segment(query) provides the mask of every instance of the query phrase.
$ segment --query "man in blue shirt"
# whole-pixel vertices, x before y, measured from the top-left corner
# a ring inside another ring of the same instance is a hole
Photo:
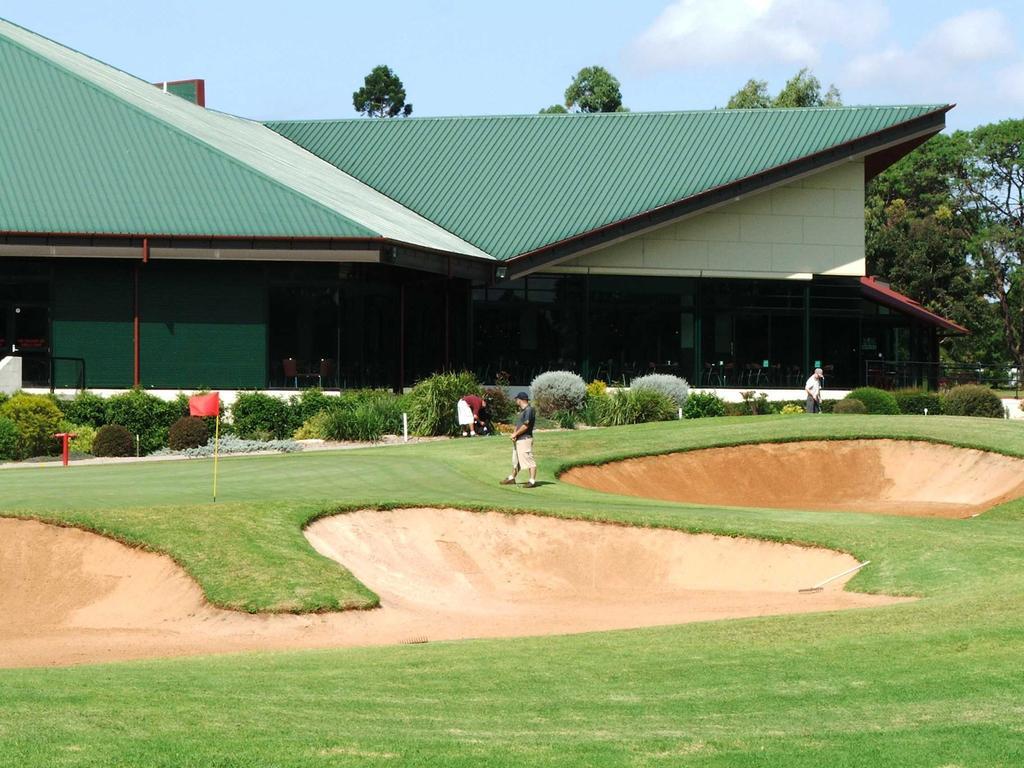
[[[501,481],[502,486],[515,484],[517,475],[521,468],[526,468],[529,472],[529,482],[526,487],[533,488],[537,486],[536,477],[537,465],[533,455],[533,431],[536,417],[534,408],[529,404],[529,399],[526,392],[519,392],[515,398],[519,409],[514,422],[514,430],[511,437],[514,444],[512,460],[512,473],[506,478]]]

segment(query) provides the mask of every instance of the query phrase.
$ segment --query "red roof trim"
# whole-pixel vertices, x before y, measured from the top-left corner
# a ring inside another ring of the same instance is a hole
[[[945,330],[952,334],[969,335],[970,331],[964,327],[931,311],[912,299],[894,290],[883,282],[879,281],[876,277],[860,277],[862,294],[867,298]]]

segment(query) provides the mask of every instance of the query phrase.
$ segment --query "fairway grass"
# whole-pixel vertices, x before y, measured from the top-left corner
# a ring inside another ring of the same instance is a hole
[[[208,503],[210,462],[198,461],[0,471],[3,513],[86,527],[175,557],[216,605],[245,610],[309,611],[375,605],[375,595],[334,563],[314,553],[301,534],[303,525],[323,514],[364,507],[434,506],[521,511],[825,545],[873,562],[850,583],[851,589],[922,597],[914,603],[870,610],[720,622],[574,636],[173,660],[63,669],[0,670],[0,766],[694,765],[699,766],[1024,766],[1024,502],[1014,501],[971,520],[917,519],[858,514],[698,507],[605,495],[557,482],[556,473],[569,466],[632,456],[772,440],[883,438],[928,440],[1024,456],[1024,424],[941,417],[796,416],[719,419],[537,435],[542,487],[533,491],[496,485],[506,470],[508,442],[495,438],[307,455],[231,458],[222,463],[221,502]]]

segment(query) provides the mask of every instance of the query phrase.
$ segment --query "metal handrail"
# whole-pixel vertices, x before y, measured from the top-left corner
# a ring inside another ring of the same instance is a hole
[[[86,386],[86,362],[84,358],[77,357],[55,356],[49,356],[49,368],[50,390],[52,394],[55,390],[55,383],[56,375],[55,362],[60,361],[75,362],[79,364],[78,368],[79,374],[78,379],[78,383],[75,389],[80,390],[85,390]]]

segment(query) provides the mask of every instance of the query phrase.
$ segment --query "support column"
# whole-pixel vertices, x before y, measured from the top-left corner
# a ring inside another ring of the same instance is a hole
[[[808,282],[803,289],[803,367],[802,376],[808,376],[811,369],[811,296],[810,285]]]
[[[592,379],[593,375],[593,371],[591,359],[591,332],[590,309],[590,276],[588,271],[583,277],[584,306],[582,335],[583,357],[581,364],[584,379],[588,381]]]
[[[444,364],[446,373],[451,370],[451,321],[450,296],[451,278],[445,280],[445,294],[444,292],[445,305],[444,309],[445,317]]]
[[[406,289],[403,282],[400,286],[399,321],[399,373],[398,384],[396,391],[399,395],[404,391],[405,379],[405,303]]]
[[[140,337],[140,291],[139,287],[140,279],[140,265],[136,262],[133,266],[133,386],[135,389],[141,387],[141,377],[140,354],[141,350]]]

